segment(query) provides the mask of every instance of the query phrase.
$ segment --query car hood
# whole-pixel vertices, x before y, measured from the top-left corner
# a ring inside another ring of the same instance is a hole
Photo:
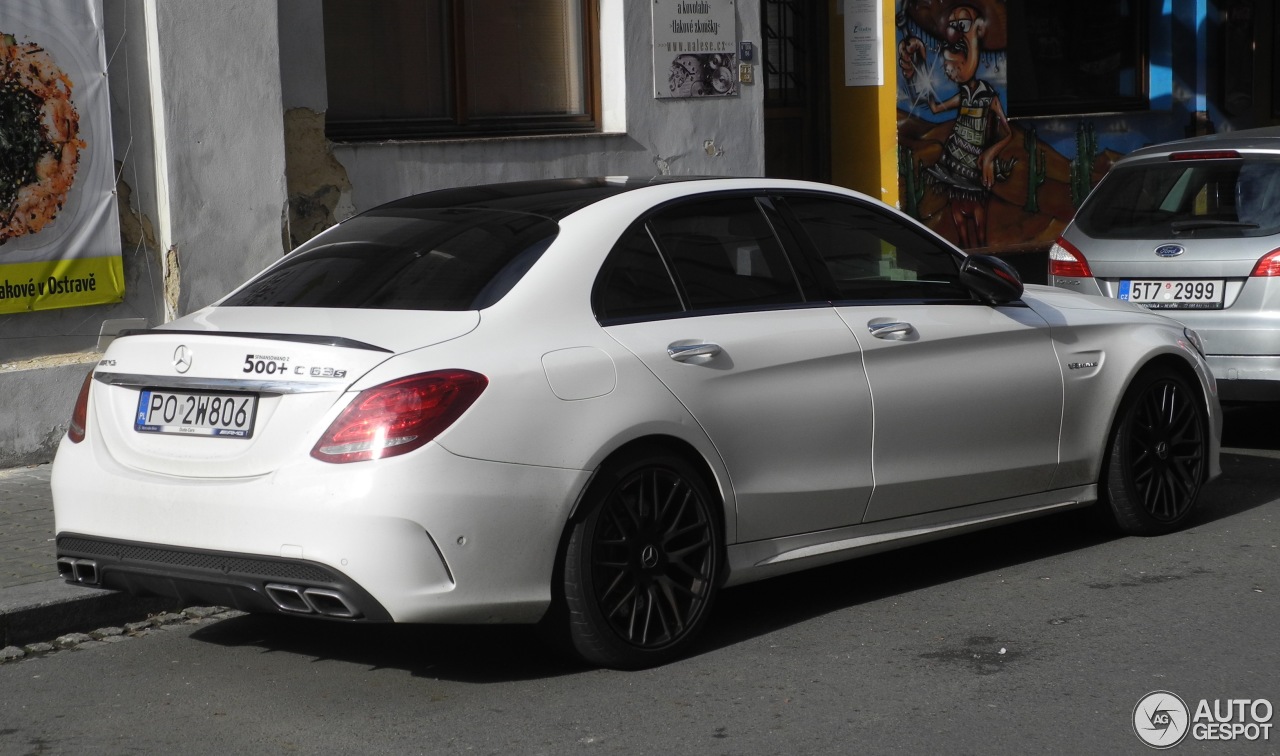
[[[1155,318],[1174,322],[1172,319],[1143,307],[1121,300],[1097,296],[1092,296],[1048,286],[1028,284],[1024,288],[1023,302],[1051,323],[1059,322],[1060,318],[1050,317],[1053,312],[1066,310],[1071,311],[1108,312],[1122,313],[1132,316]]]
[[[1023,301],[1029,304],[1042,303],[1056,309],[1097,310],[1109,310],[1153,314],[1145,308],[1120,300],[1088,295],[1044,285],[1028,284],[1024,287]]]

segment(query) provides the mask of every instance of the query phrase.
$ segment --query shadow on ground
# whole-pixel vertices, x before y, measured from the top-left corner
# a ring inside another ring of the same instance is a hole
[[[695,654],[719,649],[836,611],[1061,554],[1093,548],[1118,538],[1092,510],[1077,510],[823,567],[723,591]],[[362,625],[274,616],[243,616],[203,627],[191,634],[195,640],[232,647],[256,647],[267,653],[287,653],[315,659],[338,660],[375,669],[402,669],[414,675],[481,684],[545,678],[584,672],[583,666],[551,651],[534,628],[523,626],[418,626]],[[1200,508],[1189,528],[1221,520],[1275,501],[1280,494],[1280,457],[1233,451],[1222,455],[1224,475],[1203,490]],[[1278,427],[1273,421],[1258,425]]]

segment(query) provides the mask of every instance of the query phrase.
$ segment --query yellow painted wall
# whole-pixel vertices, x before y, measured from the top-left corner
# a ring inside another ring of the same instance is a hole
[[[845,46],[843,1],[829,0],[832,23],[829,28],[831,127],[831,171],[832,183],[860,191],[894,206],[898,205],[896,82],[897,71],[894,16],[894,0],[883,0],[882,51],[884,62],[884,84],[880,86],[845,87]]]

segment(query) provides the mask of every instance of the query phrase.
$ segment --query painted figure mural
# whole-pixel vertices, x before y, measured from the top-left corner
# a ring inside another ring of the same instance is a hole
[[[900,205],[903,210],[962,247],[1000,252],[1046,250],[1074,215],[1076,208],[1118,157],[1141,146],[1181,137],[1186,111],[1091,114],[1009,118],[1011,76],[1024,94],[1037,92],[1037,81],[1093,63],[1078,60],[1046,71],[1035,68],[1037,60],[1062,58],[1030,51],[1059,50],[1061,25],[1041,23],[1069,15],[1060,9],[1049,12],[1044,6],[1018,5],[1006,0],[895,0]],[[1011,32],[1010,5],[1025,28]],[[1117,69],[1110,74],[1122,79],[1135,73]]]
[[[899,0],[897,10],[899,73],[911,111],[927,109],[933,115],[956,111],[938,159],[925,169],[924,181],[946,198],[957,243],[968,248],[988,247],[988,207],[995,184],[1009,179],[1014,159],[1000,156],[1014,136],[1001,101],[1005,89],[1004,66],[1007,25],[1004,0]]]

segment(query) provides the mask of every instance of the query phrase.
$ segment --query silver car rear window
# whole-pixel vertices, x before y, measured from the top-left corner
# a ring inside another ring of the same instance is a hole
[[[1165,238],[1183,236],[1198,238],[1236,238],[1266,236],[1280,232],[1280,159],[1247,156],[1243,158],[1204,160],[1176,160],[1137,163],[1114,168],[1089,197],[1077,215],[1076,224],[1085,233],[1094,238]]]

